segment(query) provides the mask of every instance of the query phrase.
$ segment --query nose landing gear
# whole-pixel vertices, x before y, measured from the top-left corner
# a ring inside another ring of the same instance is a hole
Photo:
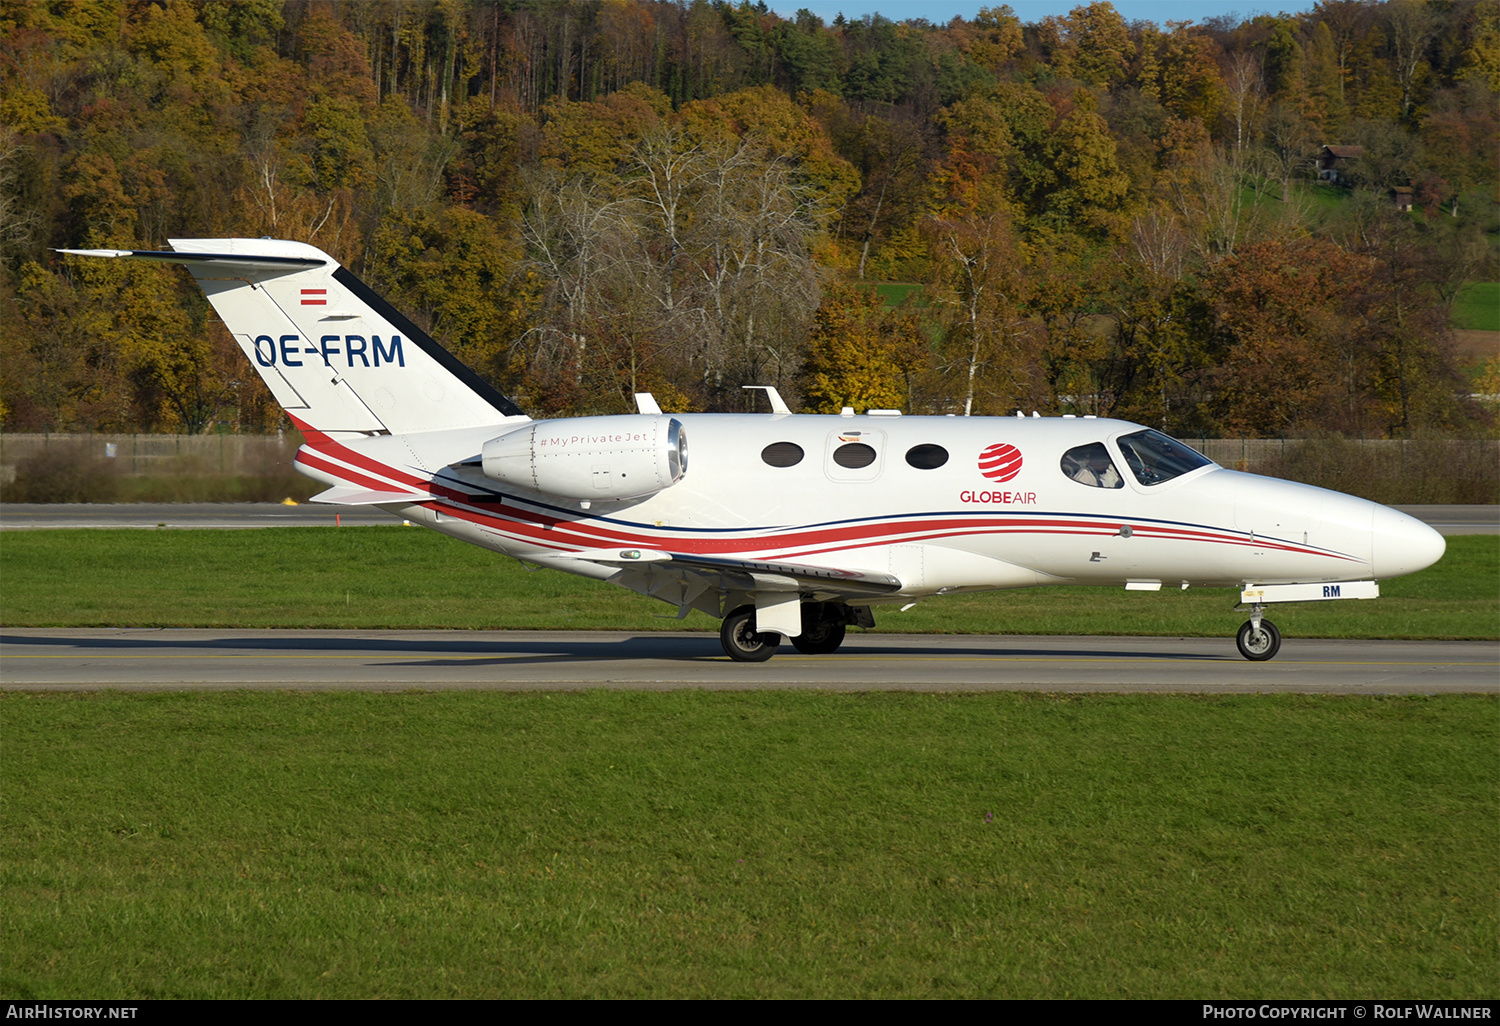
[[[1241,626],[1236,636],[1237,647],[1244,658],[1253,661],[1265,661],[1274,657],[1279,650],[1281,639],[1279,631],[1273,623],[1262,616],[1262,606],[1257,604],[1252,607],[1251,619]]]

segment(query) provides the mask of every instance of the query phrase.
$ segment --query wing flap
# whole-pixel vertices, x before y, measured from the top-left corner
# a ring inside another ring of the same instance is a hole
[[[806,564],[758,561],[640,549],[594,549],[570,553],[557,558],[573,559],[622,568],[651,569],[678,569],[689,573],[720,576],[735,586],[749,590],[798,590],[809,587],[850,597],[870,597],[889,594],[900,590],[903,582],[894,575],[873,571],[862,571]]]

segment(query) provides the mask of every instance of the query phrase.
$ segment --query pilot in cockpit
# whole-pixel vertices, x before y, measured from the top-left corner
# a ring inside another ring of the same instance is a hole
[[[1121,488],[1123,483],[1120,476],[1102,443],[1094,443],[1069,450],[1063,460],[1063,470],[1074,480],[1094,487],[1109,488]]]

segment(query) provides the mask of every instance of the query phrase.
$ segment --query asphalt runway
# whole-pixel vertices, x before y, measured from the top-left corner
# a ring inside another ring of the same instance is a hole
[[[276,527],[395,525],[399,521],[382,511],[367,507],[339,507],[317,504],[284,505],[245,503],[199,504],[10,504],[0,504],[0,530],[59,528],[191,528],[232,529]],[[1500,534],[1500,505],[1418,505],[1394,507],[1428,523],[1444,535]]]
[[[0,687],[6,690],[191,689],[397,690],[414,689],[568,690],[584,688],[749,690],[756,689],[975,691],[1007,690],[1232,693],[1280,692],[1370,694],[1500,693],[1500,644],[1491,642],[1285,640],[1278,658],[1255,664],[1240,658],[1231,639],[854,634],[835,655],[803,656],[787,645],[767,664],[741,664],[724,657],[716,635],[707,633],[521,632],[135,629],[10,629],[0,630]]]
[[[385,511],[369,507],[352,507],[315,504],[283,505],[276,503],[110,504],[32,504],[0,503],[0,530],[60,528],[235,529],[282,527],[389,526],[401,523]]]

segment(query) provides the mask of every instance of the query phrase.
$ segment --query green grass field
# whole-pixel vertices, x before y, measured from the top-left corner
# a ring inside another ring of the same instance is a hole
[[[1499,700],[1495,696],[1375,697],[709,692],[583,692],[0,694],[0,991],[8,997],[864,997],[1489,998],[1500,975]],[[679,628],[667,607],[607,586],[519,565],[416,528],[251,531],[55,531],[0,534],[0,623],[22,624]],[[1059,588],[935,600],[881,618],[882,630],[1224,634],[1240,621],[1225,591],[1147,594]],[[1286,633],[1352,636],[1496,636],[1500,538],[1451,538],[1447,557],[1427,572],[1385,583],[1382,600],[1277,609]]]
[[[131,626],[679,630],[716,630],[719,621],[697,612],[678,622],[674,608],[616,587],[552,571],[529,571],[516,562],[419,528],[389,527],[203,531],[96,530],[9,532],[0,537],[0,622],[7,626]],[[1244,618],[1231,611],[1239,595],[1223,588],[1131,594],[1118,589],[1056,587],[928,599],[903,614],[895,606],[877,607],[877,632],[1217,636],[1229,634]],[[1285,635],[1308,637],[1485,638],[1500,636],[1500,537],[1452,537],[1445,559],[1422,573],[1382,583],[1382,599],[1278,606],[1273,617]]]
[[[861,286],[872,287],[881,296],[888,308],[894,308],[899,306],[913,293],[920,293],[924,288],[923,284],[910,282],[887,282],[873,283],[865,282]]]
[[[1453,321],[1458,327],[1470,329],[1495,331],[1500,330],[1500,282],[1471,282],[1462,289],[1453,307]]]
[[[1500,973],[1496,765],[1500,705],[1493,696],[1394,698],[585,692],[567,694],[435,693],[1,694],[0,989],[8,997],[894,997],[1493,998]]]
[[[1305,199],[1311,201],[1313,207],[1323,220],[1339,215],[1347,204],[1352,194],[1350,190],[1323,182],[1313,182],[1303,181],[1294,183],[1294,189]]]

